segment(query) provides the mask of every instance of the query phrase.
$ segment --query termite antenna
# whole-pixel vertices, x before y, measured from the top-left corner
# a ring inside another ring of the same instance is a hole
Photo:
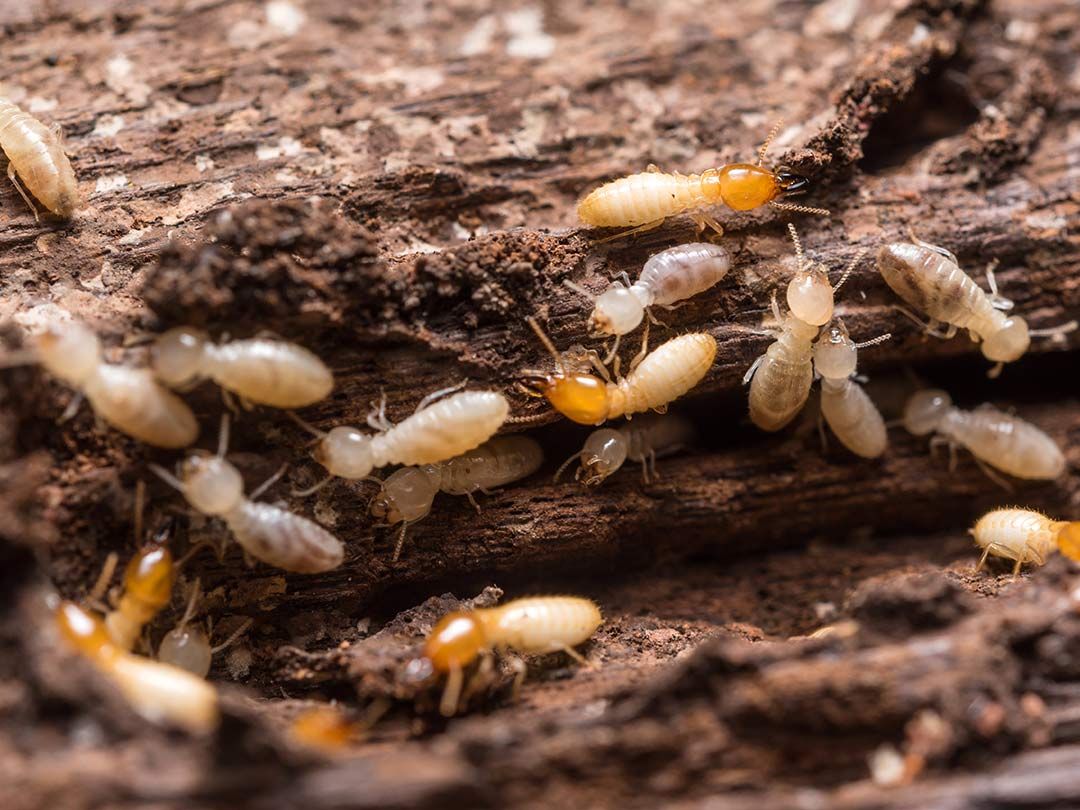
[[[211,648],[211,655],[216,654],[227,648],[237,640],[254,624],[254,620],[250,617],[240,624],[238,628],[221,643]]]
[[[762,144],[758,151],[758,156],[757,165],[762,166],[766,155],[773,141],[778,134],[784,122],[784,118],[779,118],[770,130],[765,140]]]
[[[217,457],[221,459],[225,458],[228,448],[230,436],[230,421],[228,411],[222,413],[220,422],[218,448],[217,451]]]
[[[777,209],[787,211],[814,214],[824,216],[831,216],[831,212],[827,209],[805,206],[773,200],[767,204]]]
[[[541,422],[546,421],[552,412],[550,409],[541,413],[524,416],[513,416],[506,419],[503,424],[506,425],[532,425]],[[531,391],[524,391],[528,396],[542,396]]]
[[[857,253],[853,259],[846,265],[842,272],[840,279],[833,288],[834,295],[846,282],[852,273],[854,269],[866,254],[866,249],[862,248]]]
[[[557,470],[552,479],[553,483],[557,483],[562,475],[570,464],[582,457],[582,451],[578,451],[573,454],[563,462]]]
[[[315,427],[302,418],[293,411],[290,410],[285,413],[300,427],[318,439],[322,439],[327,435],[326,432]]]
[[[195,578],[192,586],[191,591],[184,613],[174,629],[181,632],[194,617],[199,597],[201,596],[201,582],[199,578]]]
[[[177,490],[183,492],[185,488],[182,482],[166,469],[155,463],[152,463],[147,466],[152,472],[160,478],[167,484]]]
[[[1077,330],[1080,325],[1075,319],[1071,321],[1052,327],[1029,330],[1029,335],[1033,337],[1048,337],[1054,340],[1059,340],[1065,335]]]
[[[85,599],[89,603],[98,603],[107,590],[117,567],[119,558],[116,552],[110,552],[107,556],[105,562],[99,575],[92,588]]]
[[[890,339],[892,335],[889,332],[866,341],[854,344],[854,348],[860,349],[880,344]]]
[[[134,501],[133,531],[137,546],[139,544],[143,535],[143,527],[145,504],[145,494],[146,488],[145,481],[140,478],[136,483]]]
[[[562,374],[567,376],[567,369],[563,358],[559,353],[551,340],[543,330],[533,316],[527,317],[527,322],[539,339],[555,360]]]
[[[790,221],[787,225],[788,230],[794,245],[798,265],[800,271],[805,263],[805,255],[798,235],[795,226]]]
[[[923,247],[946,257],[955,264],[959,265],[957,257],[950,251],[942,247],[925,241],[919,238],[915,233],[912,227],[909,226],[907,230],[909,237],[914,244]]]
[[[564,279],[563,284],[569,289],[581,295],[591,301],[595,301],[596,297],[592,293],[582,286],[568,279]]]

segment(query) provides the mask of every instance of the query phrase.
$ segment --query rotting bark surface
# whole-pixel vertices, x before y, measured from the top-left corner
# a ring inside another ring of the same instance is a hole
[[[740,376],[769,340],[758,332],[769,296],[794,266],[782,215],[768,211],[722,216],[735,268],[719,286],[663,317],[672,333],[705,329],[719,340],[718,363],[681,409],[702,432],[694,451],[661,461],[661,479],[645,485],[631,464],[597,490],[549,478],[588,432],[557,421],[540,402],[512,395],[550,457],[541,474],[485,499],[478,517],[466,501],[443,496],[391,563],[392,537],[365,514],[372,487],[336,482],[306,501],[287,494],[320,472],[303,457],[307,436],[279,413],[258,409],[235,425],[234,458],[252,486],[289,460],[290,477],[270,494],[331,527],[349,546],[342,569],[312,578],[245,566],[235,547],[194,557],[184,579],[200,578],[222,635],[244,614],[257,625],[215,664],[227,721],[212,740],[189,739],[142,724],[95,674],[62,652],[48,628],[47,594],[84,595],[109,551],[130,555],[132,494],[149,461],[175,460],[96,426],[88,410],[57,426],[71,393],[32,368],[0,371],[0,807],[279,807],[606,806],[1019,808],[1080,805],[1078,576],[1061,559],[1021,580],[975,572],[967,528],[981,509],[1013,501],[1077,518],[1080,423],[1075,376],[1077,333],[1060,344],[1041,342],[993,383],[969,340],[930,341],[890,309],[895,300],[866,259],[843,291],[840,310],[857,340],[892,331],[893,339],[859,357],[888,419],[911,386],[904,370],[949,388],[962,407],[993,399],[1047,429],[1065,448],[1070,473],[1052,484],[1022,484],[1005,496],[966,457],[955,472],[898,431],[882,461],[858,462],[834,444],[822,454],[811,415],[790,431],[767,437],[748,424]],[[409,414],[422,393],[461,381],[509,390],[524,367],[551,367],[523,320],[536,314],[561,348],[582,341],[589,304],[562,284],[569,279],[596,291],[658,250],[694,235],[682,218],[638,238],[599,245],[573,221],[576,198],[600,181],[654,164],[683,172],[750,158],[774,119],[786,117],[772,156],[814,179],[805,203],[831,208],[832,218],[795,217],[807,251],[835,267],[914,228],[922,239],[948,246],[973,273],[997,259],[999,283],[1034,326],[1054,325],[1080,312],[1078,217],[1080,11],[1064,0],[667,4],[344,4],[340,3],[1,3],[3,93],[63,128],[87,204],[70,226],[36,222],[11,186],[0,188],[0,318],[30,328],[60,306],[99,329],[114,361],[144,362],[145,350],[124,339],[186,322],[242,337],[266,329],[315,349],[337,372],[334,396],[302,414],[316,426],[361,422],[382,390],[394,420]],[[582,671],[557,658],[534,662],[519,701],[510,701],[510,670],[501,665],[470,701],[471,716],[446,723],[433,712],[439,687],[417,676],[418,642],[437,617],[494,584],[507,595],[567,591],[595,597],[607,620],[585,652],[596,666]],[[389,709],[364,739],[333,756],[298,748],[283,731],[300,710],[332,697],[353,717],[375,706]],[[211,447],[221,399],[209,384],[189,395]],[[174,540],[180,550],[221,530],[184,514]],[[151,481],[151,524],[179,505],[176,495]],[[155,640],[183,610],[180,595],[152,632]],[[5,325],[4,343],[17,346],[19,329]],[[826,624],[830,635],[798,640]]]

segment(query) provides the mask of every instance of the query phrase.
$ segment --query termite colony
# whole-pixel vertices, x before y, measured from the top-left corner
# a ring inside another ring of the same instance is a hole
[[[236,417],[257,406],[281,409],[313,438],[310,457],[326,471],[321,481],[291,495],[306,498],[337,478],[378,485],[363,511],[397,530],[390,564],[401,556],[408,527],[429,516],[439,493],[464,496],[479,510],[476,496],[533,476],[545,462],[541,443],[524,435],[498,435],[505,426],[530,420],[511,416],[511,401],[501,390],[440,389],[420,399],[413,414],[395,425],[386,417],[386,399],[368,416],[366,428],[339,425],[325,431],[292,411],[324,401],[334,389],[333,372],[315,352],[272,335],[214,341],[202,329],[175,327],[154,339],[147,364],[106,362],[100,338],[80,322],[57,318],[31,337],[27,349],[9,354],[3,364],[35,363],[76,392],[70,412],[85,398],[101,422],[155,448],[189,449],[200,435],[195,414],[179,395],[210,379]],[[717,355],[717,340],[708,330],[676,335],[649,351],[650,328],[662,325],[655,310],[672,310],[723,282],[734,262],[728,250],[709,241],[674,246],[647,258],[636,281],[626,273],[599,292],[563,279],[594,307],[578,332],[612,342],[603,352],[577,347],[562,352],[531,312],[524,319],[552,363],[551,369],[522,371],[515,387],[545,400],[558,415],[596,429],[553,475],[555,483],[576,461],[575,481],[596,488],[629,460],[641,464],[645,484],[658,477],[656,459],[696,445],[695,426],[681,414],[663,414],[707,377]],[[135,553],[124,569],[121,586],[103,603],[117,560],[112,554],[97,586],[81,601],[58,600],[52,609],[61,637],[114,683],[141,715],[198,732],[211,731],[218,719],[217,692],[205,682],[214,654],[240,638],[256,620],[246,616],[216,646],[196,618],[202,594],[198,578],[190,581],[183,615],[152,650],[149,628],[171,604],[186,558],[175,560],[167,531]],[[887,333],[857,343],[838,314],[837,295],[865,253],[857,254],[832,282],[828,265],[808,258],[793,225],[788,224],[796,265],[786,286],[786,315],[771,292],[770,344],[746,371],[750,421],[763,431],[780,432],[796,419],[820,379],[820,417],[847,451],[867,460],[887,452],[887,425],[856,374],[857,351],[890,338]],[[322,574],[343,565],[348,549],[333,533],[297,510],[259,500],[285,473],[284,467],[247,495],[240,470],[227,459],[231,417],[221,417],[216,452],[189,450],[173,471],[154,463],[146,469],[180,493],[192,511],[220,523],[220,538],[234,538],[250,564],[262,563],[296,574]],[[828,216],[828,211],[786,201],[809,188],[809,180],[786,168],[763,165],[774,127],[753,164],[731,164],[688,175],[649,170],[605,183],[582,199],[576,212],[585,226],[627,229],[612,239],[656,228],[668,218],[686,212],[716,240],[725,228],[704,209],[721,205],[738,212],[763,207]],[[580,597],[547,596],[513,600],[501,606],[449,613],[433,626],[416,658],[442,685],[440,713],[452,716],[499,651],[536,655],[562,652],[585,664],[575,648],[589,640],[603,621],[597,604]],[[896,309],[943,339],[965,328],[997,372],[1026,353],[1033,336],[1060,337],[1076,323],[1034,331],[1011,307],[988,270],[989,295],[961,270],[955,255],[913,237],[912,242],[888,244],[877,253],[878,272],[907,305]],[[1011,486],[997,472],[1028,480],[1052,480],[1065,473],[1066,459],[1054,440],[1035,426],[986,404],[968,412],[955,407],[944,391],[922,390],[910,397],[901,422],[909,432],[950,448],[952,466],[962,446],[996,483]],[[0,146],[9,158],[8,176],[38,217],[38,205],[62,219],[74,216],[79,200],[76,178],[55,132],[0,98]],[[1055,521],[1027,509],[1003,509],[984,516],[971,531],[984,557],[1041,565],[1055,548],[1080,560],[1080,522]],[[336,713],[317,710],[297,718],[292,732],[306,744],[345,745],[357,729]],[[623,372],[619,341],[643,325],[640,348]],[[135,524],[142,527],[142,489],[139,485]],[[515,658],[516,691],[526,670]],[[398,467],[381,479],[376,471]]]

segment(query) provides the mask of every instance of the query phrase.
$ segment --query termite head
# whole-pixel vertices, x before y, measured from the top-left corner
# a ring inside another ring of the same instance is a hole
[[[608,410],[608,395],[607,384],[596,376],[575,370],[557,351],[551,341],[533,318],[528,318],[529,324],[556,362],[559,370],[552,374],[530,371],[523,374],[522,387],[529,393],[546,398],[551,405],[565,417],[580,424],[595,425],[606,421]]]
[[[125,592],[141,603],[160,609],[170,601],[175,580],[175,568],[173,556],[167,547],[162,545],[155,545],[139,551],[130,561],[125,569],[123,580]]]
[[[1059,531],[1057,537],[1059,550],[1066,556],[1075,561],[1080,561],[1080,522],[1076,521],[1072,521],[1065,524]]]
[[[999,363],[1015,361],[1025,354],[1030,345],[1030,337],[1028,325],[1022,317],[1014,316],[1005,319],[1000,329],[987,337],[981,344],[981,351],[988,360]]]
[[[952,406],[952,400],[948,393],[939,389],[926,389],[917,392],[910,397],[904,409],[903,422],[905,429],[917,436],[923,436],[935,431],[939,427]]]
[[[192,453],[181,463],[179,476],[185,497],[196,510],[208,516],[218,516],[230,511],[243,499],[243,481],[237,469],[222,457],[199,453]]]
[[[100,618],[73,602],[62,601],[57,609],[55,618],[60,635],[78,652],[92,659],[98,659],[107,654],[118,652],[108,633],[104,624]]]
[[[446,615],[434,626],[425,643],[424,654],[437,672],[444,673],[463,668],[472,662],[489,645],[481,622],[475,613],[464,611],[457,611]]]
[[[626,334],[634,330],[643,320],[645,311],[640,301],[631,290],[619,283],[615,283],[596,299],[595,306],[589,320],[589,332],[591,336],[613,336]]]
[[[374,464],[372,453],[370,436],[353,427],[339,426],[331,430],[318,441],[312,454],[313,458],[333,475],[351,479],[360,479],[370,474]]]
[[[603,428],[593,432],[586,441],[580,455],[581,465],[577,477],[587,485],[597,485],[619,469],[626,460],[628,451],[626,438],[618,430]]]
[[[76,387],[81,387],[94,372],[101,361],[102,349],[98,337],[84,325],[76,322],[53,323],[35,337],[35,353],[40,363],[53,375]]]
[[[208,335],[201,330],[188,327],[179,327],[167,331],[156,339],[151,354],[154,373],[162,382],[171,387],[181,387],[191,382],[199,376],[205,348],[209,341]]]
[[[752,164],[729,164],[718,170],[708,170],[702,174],[702,190],[709,203],[722,203],[735,210],[741,211],[754,209],[772,201],[783,194],[778,175],[772,171],[760,165]]]
[[[814,326],[821,326],[829,322],[832,317],[834,309],[834,289],[829,280],[827,268],[821,263],[809,261],[800,261],[800,268],[787,287],[786,298],[789,309],[797,319]]]
[[[213,654],[210,641],[205,631],[198,625],[187,624],[173,628],[163,637],[158,649],[158,659],[180,668],[200,677],[206,677],[210,670]]]
[[[826,329],[814,345],[814,368],[821,377],[829,379],[847,379],[855,373],[857,362],[857,347],[841,319],[835,319]]]
[[[430,511],[437,489],[424,469],[416,467],[406,467],[395,472],[382,482],[381,488],[369,505],[369,512],[374,518],[383,519],[390,524],[402,522],[414,522],[426,516]]]

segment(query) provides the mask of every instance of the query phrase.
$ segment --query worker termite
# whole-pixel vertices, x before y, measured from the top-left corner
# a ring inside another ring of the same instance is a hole
[[[671,402],[687,393],[703,379],[715,359],[717,345],[713,336],[703,333],[684,334],[668,341],[644,357],[627,375],[613,382],[600,362],[593,356],[593,366],[604,378],[571,367],[564,356],[560,354],[534,318],[529,317],[528,323],[555,361],[559,369],[553,374],[536,371],[524,371],[522,387],[531,395],[542,396],[561,414],[579,424],[598,425],[608,420],[651,410],[663,412]]]
[[[553,479],[557,482],[566,467],[575,461],[581,461],[574,478],[589,486],[598,485],[620,468],[627,459],[642,464],[642,476],[647,484],[650,479],[650,466],[652,476],[656,477],[656,458],[674,453],[696,440],[696,432],[691,422],[676,414],[646,414],[616,429],[602,428],[593,431],[587,439],[582,449],[563,462]]]
[[[75,175],[61,142],[61,132],[58,126],[50,129],[7,99],[0,97],[0,147],[8,158],[8,177],[38,219],[38,211],[29,195],[38,200],[44,207],[57,216],[66,219],[72,216],[80,202]]]
[[[573,649],[590,638],[603,621],[598,605],[588,599],[565,596],[520,598],[497,607],[453,612],[443,617],[434,627],[425,642],[424,655],[436,672],[448,676],[440,706],[443,716],[451,716],[456,712],[463,685],[465,668],[479,656],[500,649],[508,649],[529,655],[542,655],[562,651],[584,665],[585,659]],[[519,682],[524,672],[519,669]]]
[[[60,602],[54,614],[59,632],[68,643],[113,682],[135,710],[149,721],[176,725],[194,733],[208,733],[217,726],[219,717],[216,690],[204,680],[176,667],[133,654],[123,649],[111,639],[103,621],[91,612],[71,602]]]
[[[885,423],[877,407],[860,384],[853,379],[856,371],[858,349],[874,345],[890,338],[890,333],[862,343],[856,343],[851,339],[843,321],[837,318],[824,332],[814,345],[813,358],[815,372],[821,377],[821,412],[824,419],[842,444],[858,456],[865,458],[877,458],[883,454],[887,446],[887,435]]]
[[[669,216],[689,212],[701,231],[708,226],[721,236],[724,228],[712,217],[703,212],[701,208],[722,204],[733,210],[746,211],[766,204],[785,210],[828,215],[828,210],[795,205],[777,200],[803,193],[809,185],[809,180],[782,167],[774,171],[763,166],[765,155],[780,126],[778,122],[759,150],[757,164],[731,164],[690,175],[664,173],[654,166],[643,172],[609,182],[592,191],[578,203],[578,216],[582,222],[593,227],[630,227],[617,236],[625,236],[659,227]]]
[[[1013,302],[999,294],[991,267],[987,269],[987,278],[991,291],[988,295],[959,266],[955,256],[943,248],[919,240],[912,236],[916,244],[894,243],[881,247],[877,259],[879,271],[889,286],[910,305],[930,316],[932,322],[926,323],[902,307],[898,309],[923,327],[929,335],[948,339],[954,336],[958,329],[967,329],[972,340],[979,342],[983,355],[995,365],[988,374],[997,377],[1005,363],[1017,360],[1027,351],[1033,336],[1056,337],[1077,329],[1077,321],[1042,330],[1030,330],[1024,318],[1003,314],[1013,308]]]
[[[938,434],[931,439],[931,448],[944,444],[950,448],[950,470],[955,468],[957,446],[964,447],[970,451],[981,468],[995,482],[1010,490],[1009,484],[993,473],[986,465],[1022,479],[1047,480],[1056,478],[1064,473],[1066,464],[1064,455],[1051,437],[1030,423],[1001,411],[989,404],[984,404],[969,412],[953,406],[950,396],[944,390],[926,389],[912,395],[905,406],[903,421],[905,428],[914,435],[923,436],[933,432]]]
[[[240,396],[243,401],[280,408],[296,408],[308,406],[325,398],[333,389],[333,376],[324,363],[312,352],[294,343],[259,337],[216,344],[201,330],[185,327],[170,329],[156,339],[152,353],[152,365],[157,378],[170,387],[184,389],[208,377],[224,389]]]
[[[588,325],[590,334],[596,336],[615,336],[615,341],[606,363],[616,354],[621,336],[629,333],[639,326],[651,306],[669,308],[710,288],[720,281],[730,270],[730,254],[724,248],[707,243],[691,243],[673,247],[651,256],[645,263],[638,280],[631,284],[627,276],[624,284],[617,281],[595,299],[587,290],[569,281],[565,282],[570,288],[595,301]]]
[[[214,655],[229,647],[249,629],[253,622],[250,618],[244,620],[222,643],[212,646],[210,640],[212,629],[208,632],[192,622],[201,591],[199,581],[195,580],[187,606],[183,615],[177,625],[164,635],[158,647],[157,656],[158,660],[187,671],[199,677],[205,678],[209,672]]]
[[[281,476],[283,469],[246,497],[243,491],[243,481],[238,470],[225,459],[229,436],[228,414],[222,416],[218,451],[216,455],[200,452],[190,454],[178,467],[177,477],[155,463],[149,468],[167,483],[182,493],[192,507],[209,517],[221,517],[244,550],[252,557],[285,570],[300,573],[321,573],[335,568],[343,562],[344,549],[340,540],[313,521],[277,506],[254,501]]]
[[[318,438],[312,457],[331,474],[325,480],[297,495],[311,494],[336,476],[354,480],[366,478],[374,469],[392,464],[423,465],[450,459],[476,447],[494,435],[506,420],[510,410],[508,401],[501,393],[490,391],[463,391],[435,402],[431,401],[455,389],[451,388],[434,392],[423,399],[413,414],[395,426],[385,417],[385,398],[377,413],[368,418],[369,427],[382,432],[371,435],[349,426],[339,426],[327,432],[319,431],[294,415],[295,421]]]
[[[970,531],[977,545],[984,550],[976,570],[981,570],[990,554],[1014,561],[1013,575],[1018,574],[1024,562],[1042,566],[1054,550],[1059,549],[1074,560],[1080,558],[1080,522],[1055,521],[1036,511],[1022,508],[1004,508],[991,511],[979,519]]]
[[[465,495],[479,512],[479,507],[472,494],[478,491],[487,493],[498,487],[529,476],[539,468],[543,461],[543,451],[536,441],[528,437],[511,435],[493,438],[477,447],[449,460],[416,467],[403,467],[381,482],[381,488],[369,507],[373,516],[385,519],[388,524],[403,523],[392,559],[397,560],[404,542],[407,526],[424,518],[429,514],[436,494],[440,491],[453,495]]]
[[[120,431],[151,445],[167,448],[183,448],[193,443],[198,436],[198,425],[189,407],[156,381],[149,370],[105,363],[101,343],[97,336],[82,324],[75,322],[54,322],[34,337],[31,349],[11,355],[0,362],[4,366],[38,362],[50,373],[75,389],[81,396],[68,407],[71,413],[84,396],[89,401],[96,415]]]

